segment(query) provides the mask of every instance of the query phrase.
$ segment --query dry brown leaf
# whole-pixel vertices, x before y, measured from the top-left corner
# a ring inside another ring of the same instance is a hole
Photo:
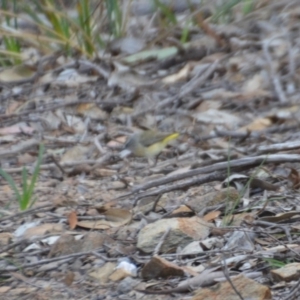
[[[110,194],[106,193],[101,196],[102,201],[103,199],[104,204],[99,205],[95,207],[99,213],[102,213],[108,210],[109,209],[116,207],[118,204],[118,202],[114,199],[112,199],[112,196]]]
[[[181,206],[174,210],[171,215],[175,215],[185,213],[191,213],[193,212],[190,208],[185,205],[181,205]]]
[[[247,221],[249,224],[253,222],[255,218],[255,213],[253,212],[241,212],[243,213],[238,213],[233,216],[233,220],[232,221],[231,226],[241,226],[241,224],[245,221]]]
[[[115,244],[114,240],[107,235],[108,234],[101,233],[97,231],[90,231],[82,237],[81,235],[77,235],[77,239],[70,233],[62,234],[55,242],[51,247],[48,257],[53,257],[75,253],[93,251],[100,248],[105,244],[109,248],[113,248]]]
[[[58,196],[54,196],[52,200],[54,206],[57,207],[69,206],[76,205],[78,204],[77,199],[75,197],[71,197],[64,195],[56,195]]]
[[[113,273],[109,276],[109,280],[114,281],[120,281],[125,278],[130,276],[130,273],[123,269],[115,269]]]
[[[68,271],[66,275],[63,280],[63,283],[67,286],[71,286],[74,280],[75,276],[74,272]]]
[[[31,77],[34,73],[34,71],[29,66],[23,65],[19,65],[11,68],[4,69],[4,70],[0,72],[0,81],[7,82],[13,82],[26,79]]]
[[[103,121],[107,119],[108,117],[107,113],[99,108],[95,103],[83,103],[79,105],[78,104],[76,111],[84,116],[89,117],[93,119],[97,119],[99,121]]]
[[[260,131],[265,129],[271,126],[273,123],[271,119],[272,118],[258,118],[251,123],[245,126],[241,127],[238,131],[250,130],[251,131]]]
[[[95,104],[93,103],[82,103],[78,105],[76,109],[77,112],[79,113],[83,113],[87,110],[91,110],[90,109],[95,107]]]
[[[238,191],[242,191],[245,187],[250,179],[251,178],[250,187],[254,189],[255,188],[260,188],[260,189],[276,191],[279,187],[268,182],[268,181],[257,178],[252,178],[249,176],[247,176],[243,174],[237,173],[233,173],[223,181],[222,185],[224,189],[225,188],[228,182],[235,187]],[[262,171],[260,175],[262,176],[266,173]]]
[[[253,239],[255,240],[255,242],[263,246],[267,246],[270,245],[270,241],[268,241],[258,238]]]
[[[32,163],[36,161],[36,157],[33,156],[28,153],[25,153],[18,156],[18,164],[21,165]]]
[[[64,154],[61,159],[61,162],[77,161],[86,159],[86,155],[89,149],[90,148],[79,145],[77,145],[67,150]]]
[[[112,209],[107,210],[105,214],[107,216],[107,220],[114,222],[125,222],[125,224],[127,223],[131,220],[132,214],[129,210],[116,208],[112,208]]]
[[[291,228],[297,231],[300,231],[300,224],[296,225],[291,225]]]
[[[109,49],[114,53],[118,54],[120,53],[133,54],[140,51],[144,48],[146,44],[144,39],[139,38],[131,36],[125,36],[127,37],[118,38],[113,40],[109,45]]]
[[[100,168],[102,169],[94,169],[93,172],[94,176],[103,177],[110,177],[118,173],[116,170],[106,169]]]
[[[11,289],[10,293],[10,299],[14,299],[12,298],[11,297],[17,298],[16,297],[20,298],[20,295],[36,293],[38,288],[36,287],[32,287],[26,286],[28,287],[22,287],[16,288],[18,287]]]
[[[44,234],[48,233],[58,233],[62,232],[64,228],[63,225],[64,224],[54,223],[45,223],[47,224],[42,224],[35,227],[29,228],[26,230],[23,236],[24,238],[28,238],[33,237],[46,235]]]
[[[3,189],[3,193],[11,193],[12,191],[11,187],[9,185],[5,185],[1,188]]]
[[[96,76],[88,76],[84,74],[80,74],[77,70],[70,68],[69,69],[65,69],[57,75],[53,77],[48,78],[44,75],[43,82],[44,83],[50,83],[54,86],[71,87],[77,88],[79,86],[84,83],[93,82],[94,82],[99,78]]]
[[[191,255],[195,254],[196,255],[200,253],[204,252],[204,251],[199,241],[193,241],[188,244],[181,250],[180,254],[185,255]]]
[[[294,216],[299,215],[300,213],[299,211],[291,211],[287,212],[278,214],[275,216],[267,216],[259,218],[259,220],[263,221],[272,222],[276,223],[289,220]]]
[[[190,166],[186,166],[186,167],[179,168],[176,170],[168,174],[170,176],[177,174],[178,174],[178,175],[186,172],[190,170],[191,168]]]
[[[109,141],[106,145],[110,148],[120,148],[120,146],[121,146],[126,142],[127,138],[126,136],[122,136],[118,137],[113,140]]]
[[[8,232],[1,232],[0,235],[0,246],[3,246],[8,244],[9,242],[13,237],[14,236],[10,233]]]
[[[27,277],[22,274],[15,272],[10,272],[10,275],[19,280],[24,282],[28,282],[29,280]]]
[[[75,229],[78,221],[76,212],[74,211],[72,211],[68,216],[68,222],[71,230]]]
[[[66,116],[67,122],[67,126],[70,128],[71,132],[76,133],[84,133],[87,129],[87,123],[85,123],[82,117],[78,117],[71,114]]]
[[[0,288],[0,294],[4,294],[9,291],[12,287],[10,286],[3,286],[1,287]]]
[[[264,90],[268,82],[268,81],[264,73],[262,72],[263,73],[256,74],[251,78],[244,82],[243,87],[242,89],[245,94],[250,93],[256,92],[260,90]]]
[[[240,200],[240,195],[238,191],[234,188],[233,187],[229,187],[229,188],[222,189],[218,191],[213,191],[209,193],[202,195],[196,195],[192,197],[189,197],[185,204],[198,214],[200,212],[204,209],[209,206],[213,206],[225,204],[231,205],[236,202]]]
[[[6,135],[17,134],[22,133],[31,134],[36,130],[33,128],[28,126],[24,123],[19,123],[21,124],[16,124],[12,126],[8,127],[0,128],[0,135]]]
[[[299,173],[296,169],[292,168],[290,170],[290,175],[289,173],[288,179],[292,182],[293,186],[294,189],[298,189],[300,186],[300,178]]]
[[[107,83],[109,87],[118,87],[131,93],[134,92],[135,88],[147,87],[154,86],[157,81],[150,78],[144,75],[139,74],[132,70],[119,70],[115,69],[110,75]]]
[[[84,228],[95,229],[107,229],[117,227],[119,227],[127,224],[131,221],[132,217],[132,213],[128,210],[116,208],[111,208],[104,212],[102,216],[106,219],[94,221],[79,221],[76,225]]]
[[[63,118],[60,116],[64,113],[60,110],[57,110],[56,113],[54,113],[50,111],[44,114],[43,117],[43,128],[48,131],[51,131],[60,130],[60,129],[63,124],[66,125],[65,122],[64,118]]]
[[[191,66],[190,64],[186,64],[183,68],[176,73],[168,76],[162,79],[163,83],[168,84],[172,84],[182,80],[185,80],[189,74],[190,72]]]
[[[193,116],[198,122],[210,124],[216,124],[225,125],[229,128],[233,127],[241,123],[242,119],[242,118],[237,115],[230,112],[223,111],[214,109],[208,109],[208,110],[202,113],[194,113]]]
[[[18,108],[22,105],[19,101],[13,101],[11,100],[5,112],[7,115],[12,114],[16,112],[17,112]]]
[[[221,212],[222,211],[212,211],[210,212],[203,217],[204,220],[208,222],[214,220],[220,216]]]

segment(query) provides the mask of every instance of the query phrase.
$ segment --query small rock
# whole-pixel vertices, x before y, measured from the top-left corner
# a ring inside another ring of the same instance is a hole
[[[253,251],[255,246],[253,242],[255,237],[255,233],[254,232],[234,231],[230,237],[227,243],[223,248],[225,250],[235,249],[237,248],[242,251]]]
[[[137,280],[131,277],[126,277],[125,279],[121,281],[117,287],[117,291],[120,293],[127,293],[135,288],[140,282],[140,280]]]
[[[190,197],[192,198],[185,203],[185,204],[192,209],[195,213],[199,213],[200,212],[204,209],[209,206],[214,206],[222,204],[233,203],[234,203],[240,199],[240,195],[238,191],[234,188],[233,187],[229,187],[218,191],[211,192],[201,196],[195,197],[196,196]]]
[[[298,280],[300,277],[300,263],[298,263],[294,262],[296,263],[292,263],[285,265],[285,266],[278,269],[274,270],[271,271],[272,276],[275,281],[282,281],[289,282],[294,280]]]
[[[93,172],[95,176],[104,177],[110,177],[118,173],[117,172],[116,170],[104,169],[95,169]]]
[[[117,264],[112,262],[108,262],[99,268],[93,268],[91,272],[89,272],[89,276],[90,276],[96,280],[101,284],[107,283],[109,280],[109,276],[113,273],[115,268]]]
[[[182,268],[181,268],[175,264],[170,262],[165,259],[158,256],[154,256],[144,267],[141,274],[143,278],[147,280],[160,278],[179,277],[177,276],[181,277],[184,276],[184,272]]]
[[[163,219],[147,225],[139,232],[137,244],[137,248],[146,253],[151,253],[155,248],[160,241],[163,234],[168,230],[170,230],[169,234],[166,237],[161,248],[161,252],[175,252],[178,246],[184,247],[191,242],[195,240],[200,240],[206,238],[208,235],[212,226],[213,225],[203,220],[202,218],[196,216],[191,218],[179,218]]]
[[[111,182],[109,185],[108,189],[117,190],[126,188],[126,184],[124,182],[120,181],[113,181],[115,182]]]
[[[243,275],[241,275],[231,278],[232,283],[239,292],[243,299],[268,300],[272,299],[271,291],[270,291],[269,287],[260,284],[253,280],[249,279]],[[220,300],[239,300],[241,299],[232,288],[231,284],[227,281],[215,285],[211,288],[202,288],[196,291],[196,295],[191,300],[205,300],[209,299]]]

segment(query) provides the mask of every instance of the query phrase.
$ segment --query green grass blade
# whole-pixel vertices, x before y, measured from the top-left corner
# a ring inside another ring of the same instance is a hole
[[[180,42],[183,44],[187,42],[189,37],[189,29],[186,25],[182,30],[181,39],[180,37]]]
[[[154,0],[154,4],[157,9],[160,9],[163,14],[169,21],[172,25],[176,25],[177,24],[177,20],[175,15],[170,8],[159,0]]]
[[[39,24],[43,24],[42,20],[41,19],[38,14],[34,11],[30,5],[27,4],[22,7],[22,8],[25,14],[27,14],[35,23]],[[36,6],[38,9],[40,5],[39,4],[37,1],[33,1],[33,4],[34,2]]]
[[[243,3],[244,1],[243,8],[243,14],[246,15],[252,12],[252,10],[253,12],[255,8],[254,1],[252,0],[244,0]]]
[[[286,263],[282,261],[277,260],[272,258],[262,258],[264,261],[268,263],[271,267],[275,268],[279,268],[283,267],[288,263]]]
[[[77,7],[79,26],[81,30],[80,35],[77,35],[78,40],[79,40],[83,38],[86,51],[91,55],[95,52],[94,46],[92,41],[93,39],[92,35],[91,22],[91,18],[92,12],[91,14],[89,2],[88,0],[82,0],[78,2]]]
[[[91,37],[91,30],[90,21],[91,13],[89,7],[89,1],[85,0],[78,1],[77,8],[79,19],[79,23],[81,27],[88,36]]]
[[[22,190],[23,192],[21,196],[21,200],[19,204],[20,210],[22,211],[26,209],[28,205],[28,182],[27,184],[28,176],[27,168],[23,167],[22,172]]]
[[[8,5],[6,0],[3,0],[1,3],[1,8],[6,11],[7,10],[9,10]],[[9,25],[10,23],[10,17],[6,15],[5,18],[6,24]]]
[[[3,35],[3,40],[5,47],[6,50],[11,52],[20,53],[21,47],[19,42],[16,38]],[[17,24],[15,12],[16,12],[16,1],[13,1],[13,13],[5,15],[5,19],[7,27],[8,26],[13,26],[16,30],[17,28]],[[7,2],[3,0],[1,3],[1,8],[3,11],[10,12],[10,9]],[[21,64],[22,62],[20,59],[11,57],[10,61],[12,65],[13,64]],[[7,66],[7,63],[3,64]],[[10,64],[9,62],[8,65]]]
[[[26,195],[28,198],[28,202],[29,202],[32,196],[35,184],[38,177],[43,156],[45,148],[43,144],[40,144],[39,152],[38,157],[37,163],[32,176],[30,184],[27,191],[26,190]],[[32,202],[27,204],[31,207],[34,203],[34,201],[30,201]]]
[[[23,166],[22,173],[22,186],[23,194],[26,190],[27,191],[28,186],[27,183],[28,176],[27,169],[24,167]]]
[[[111,30],[112,34],[116,37],[120,37],[122,34],[121,30],[122,22],[122,12],[120,8],[120,4],[119,0],[106,0],[106,5],[107,13],[109,20]]]
[[[233,8],[235,6],[243,0],[231,0],[229,1],[225,1],[223,5],[221,5],[217,11],[213,16],[212,18],[212,22],[217,22],[222,18],[228,17],[227,18],[231,17]]]

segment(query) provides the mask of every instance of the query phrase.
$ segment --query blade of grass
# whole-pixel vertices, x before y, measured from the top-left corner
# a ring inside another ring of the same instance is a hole
[[[160,10],[163,14],[169,21],[172,25],[176,25],[177,24],[177,20],[175,15],[170,8],[159,0],[154,0],[154,4],[156,8]]]
[[[24,167],[23,166],[22,173],[22,191],[23,191],[21,203],[19,203],[19,206],[22,211],[26,209],[28,204],[28,193],[27,195],[28,187],[28,182],[27,184],[28,174],[27,169]]]
[[[22,172],[22,186],[23,194],[27,189],[28,185],[27,184],[28,175],[27,170],[25,167],[23,167]]]
[[[122,34],[121,30],[122,20],[122,13],[120,7],[120,1],[118,0],[105,0],[107,12],[108,15],[111,32],[112,33],[114,37],[120,37]]]
[[[10,56],[20,58],[22,57],[20,53],[16,53],[6,50],[0,49],[0,54],[2,54],[4,56],[8,56],[8,57]]]
[[[31,181],[28,189],[27,192],[28,198],[29,196],[28,202],[30,201],[30,199],[32,196],[36,181],[38,177],[40,170],[40,168],[44,152],[45,149],[44,144],[40,144],[39,152],[38,157]],[[29,208],[34,204],[35,200],[28,203],[28,205],[30,205],[26,208]]]
[[[81,27],[81,31],[84,32],[84,43],[86,51],[90,54],[93,54],[95,51],[94,46],[92,42],[91,20],[91,13],[89,7],[90,7],[89,2],[88,0],[82,0],[77,3],[77,8],[79,20],[79,26]]]
[[[186,43],[188,40],[189,34],[189,30],[188,26],[184,26],[184,28],[182,30],[180,41],[182,44]]]
[[[45,36],[38,36],[38,38],[35,34],[27,33],[29,32],[24,33],[20,32],[7,32],[3,33],[3,30],[0,29],[0,34],[2,31],[2,36],[5,34],[9,36],[12,36],[20,39],[25,41],[26,43],[30,42],[35,46],[46,53],[53,53],[53,51],[50,47],[51,43],[59,44],[60,45],[64,46],[69,41],[61,40],[60,37],[56,39]],[[78,45],[74,44],[73,43],[72,47],[80,52],[82,52]]]
[[[255,6],[254,4],[254,0],[243,0],[244,4],[243,5],[243,14],[246,15],[250,13],[254,10]]]
[[[3,40],[5,47],[6,50],[11,52],[20,53],[21,51],[21,47],[19,42],[16,38],[12,37],[3,36]],[[18,29],[17,22],[17,18],[15,13],[16,11],[16,1],[14,0],[13,3],[13,11],[14,15],[13,16],[5,15],[6,24],[9,28],[11,25],[11,19],[13,22],[13,26],[16,31]],[[10,57],[8,61],[4,61],[3,65],[11,65],[20,64],[22,63],[21,59],[20,59],[16,57]],[[1,4],[2,9],[5,10],[9,10],[9,7],[6,1],[3,0]]]
[[[235,6],[243,0],[231,0],[229,1],[225,1],[224,4],[219,7],[216,12],[212,17],[212,22],[217,22],[223,17],[224,19],[225,15],[228,19],[231,16],[233,7]]]
[[[229,202],[230,198],[229,193],[229,180],[227,183],[227,194],[226,199],[225,216],[226,218],[224,219],[231,219],[227,217],[230,216],[231,216],[234,209],[237,204],[238,202],[239,204],[240,199],[236,201],[237,202],[233,204],[232,211],[229,210],[231,210],[230,205],[231,207],[231,203]],[[227,178],[229,178],[231,170],[230,169],[230,148],[229,146],[231,141],[229,138],[228,145],[228,150],[227,159],[228,157],[227,164]]]
[[[85,0],[79,0],[77,4],[77,10],[79,14],[79,23],[81,27],[84,31],[90,38],[91,35],[91,29],[89,20],[91,16],[91,13],[89,7],[89,1]]]
[[[283,262],[275,259],[269,258],[263,258],[261,259],[265,261],[272,267],[280,268],[285,266],[287,264]]]
[[[55,5],[53,1],[49,0],[40,0],[41,4],[40,8],[43,14],[46,16],[53,27],[54,31],[60,35],[65,37],[68,38],[70,37],[68,30],[66,27],[66,23],[63,22],[63,19],[61,15],[57,14],[58,10],[56,8],[55,10]]]
[[[37,47],[46,54],[52,51],[53,45],[57,50],[57,44],[69,54],[77,51],[89,57],[93,56],[97,51],[95,44],[103,48],[105,44],[98,33],[93,34],[92,27],[92,15],[96,10],[91,13],[90,4],[90,0],[79,0],[78,16],[75,18],[70,18],[66,12],[57,6],[57,1],[49,0],[45,0],[39,1],[35,0],[31,0],[34,6],[21,2],[17,2],[17,11],[24,11],[25,15],[30,17],[32,24],[38,28],[39,34],[37,35],[14,30],[11,26],[0,26],[0,31],[2,32],[2,36],[6,37],[9,49],[17,49],[11,42],[10,44],[10,39],[14,39],[18,41],[21,39],[26,43],[30,43]],[[28,23],[28,18],[24,17],[24,14],[19,15],[7,9],[7,6],[1,6],[5,9],[0,10],[7,19],[25,19]],[[112,13],[120,15],[117,19],[121,20],[121,13],[119,5],[119,0],[113,0],[118,4]],[[43,20],[45,19],[49,22],[47,23]],[[44,16],[44,18],[38,16]],[[119,32],[121,27],[119,26]]]
[[[240,193],[240,198],[236,201],[232,207],[229,207],[226,203],[225,215],[227,218],[233,214],[234,210],[239,203],[241,198],[242,198],[247,189],[249,188],[251,183],[256,176],[256,175],[262,167],[264,163],[268,156],[268,154],[258,167],[256,171],[254,172],[246,183],[241,192]],[[228,162],[228,178],[230,174],[230,165]],[[229,181],[227,184],[228,188],[229,186]],[[230,157],[229,155],[228,157]]]

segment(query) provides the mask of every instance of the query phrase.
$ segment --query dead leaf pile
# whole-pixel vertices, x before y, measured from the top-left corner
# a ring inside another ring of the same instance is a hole
[[[187,23],[179,22],[176,28],[161,30],[158,20],[149,9],[146,1],[131,1],[132,30],[136,35],[113,40],[96,61],[89,61],[84,58],[66,58],[60,53],[38,58],[36,65],[5,69],[0,72],[0,167],[12,176],[21,191],[23,166],[32,174],[38,154],[38,145],[43,142],[46,149],[34,193],[37,201],[31,209],[20,213],[12,188],[0,177],[0,245],[1,299],[28,299],[34,294],[39,299],[154,299],[152,294],[159,294],[162,300],[187,296],[191,299],[299,299],[300,223],[300,200],[299,191],[300,149],[299,120],[300,116],[299,1],[269,1],[257,0],[251,13],[244,17],[238,5],[230,23],[214,22],[210,13],[206,19],[203,12],[209,9],[214,16],[217,8],[213,5],[202,7],[191,16],[193,27],[188,27],[189,41],[182,46],[180,36]],[[120,155],[128,137],[144,128],[154,128],[162,132],[178,132],[181,136],[164,149],[154,165],[144,158]],[[173,8],[175,15],[187,18],[187,8],[176,2]]]

